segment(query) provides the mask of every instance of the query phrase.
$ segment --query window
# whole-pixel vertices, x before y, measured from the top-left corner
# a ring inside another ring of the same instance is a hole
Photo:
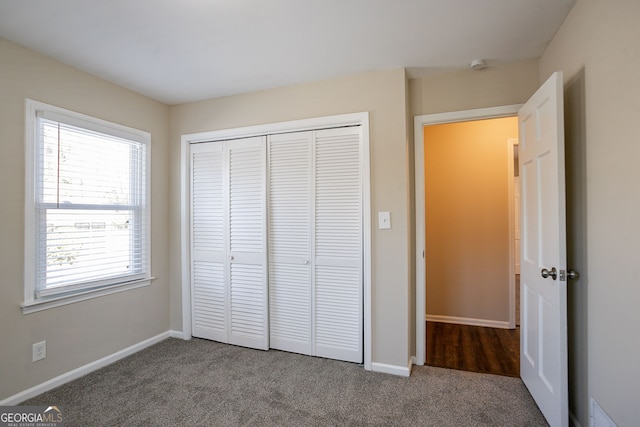
[[[148,283],[150,279],[149,251],[148,170],[150,138],[148,133],[125,127],[27,99],[27,154],[25,248],[25,306],[123,287]]]

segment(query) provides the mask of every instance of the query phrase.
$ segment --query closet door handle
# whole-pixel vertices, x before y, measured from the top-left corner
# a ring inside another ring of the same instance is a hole
[[[303,263],[304,265],[308,265],[309,264],[309,260],[304,260]]]
[[[227,258],[231,261],[235,260],[234,259],[234,256],[231,255]]]

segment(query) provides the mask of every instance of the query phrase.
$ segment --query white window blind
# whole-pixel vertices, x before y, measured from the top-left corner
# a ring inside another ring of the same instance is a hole
[[[149,278],[147,176],[148,134],[132,132],[126,128],[78,115],[67,115],[54,111],[38,110],[35,118],[33,228],[33,293],[35,300],[128,283]]]

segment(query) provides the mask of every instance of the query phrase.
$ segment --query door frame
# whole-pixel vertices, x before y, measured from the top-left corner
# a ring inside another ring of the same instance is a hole
[[[414,117],[414,131],[415,151],[414,155],[415,169],[415,196],[416,268],[416,348],[415,365],[424,365],[426,357],[426,322],[426,269],[425,248],[426,244],[425,225],[425,195],[424,138],[424,127],[430,125],[470,121],[476,120],[516,116],[522,104],[511,105],[443,113],[424,115]]]
[[[519,143],[519,138],[511,138],[507,140],[508,164],[508,175],[507,179],[508,185],[508,194],[509,202],[508,206],[509,228],[509,307],[509,329],[514,329],[516,326],[516,293],[515,289],[516,261],[515,251],[516,247],[515,242],[516,233],[515,226],[516,217],[515,200],[515,166],[514,159],[515,148]]]
[[[369,134],[369,112],[362,112],[266,124],[187,134],[181,135],[180,206],[180,242],[181,262],[182,334],[177,335],[186,340],[191,339],[191,315],[190,232],[190,177],[189,146],[193,143],[218,141],[273,134],[315,130],[348,126],[362,126],[362,149],[360,155],[361,162],[363,249],[363,339],[364,366],[365,370],[371,370],[371,345],[372,337],[371,320],[372,316],[371,227],[370,139]]]

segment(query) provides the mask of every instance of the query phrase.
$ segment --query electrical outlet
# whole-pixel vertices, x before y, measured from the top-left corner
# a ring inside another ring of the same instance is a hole
[[[32,362],[35,362],[42,359],[46,358],[46,341],[43,341],[33,344],[32,351]]]

